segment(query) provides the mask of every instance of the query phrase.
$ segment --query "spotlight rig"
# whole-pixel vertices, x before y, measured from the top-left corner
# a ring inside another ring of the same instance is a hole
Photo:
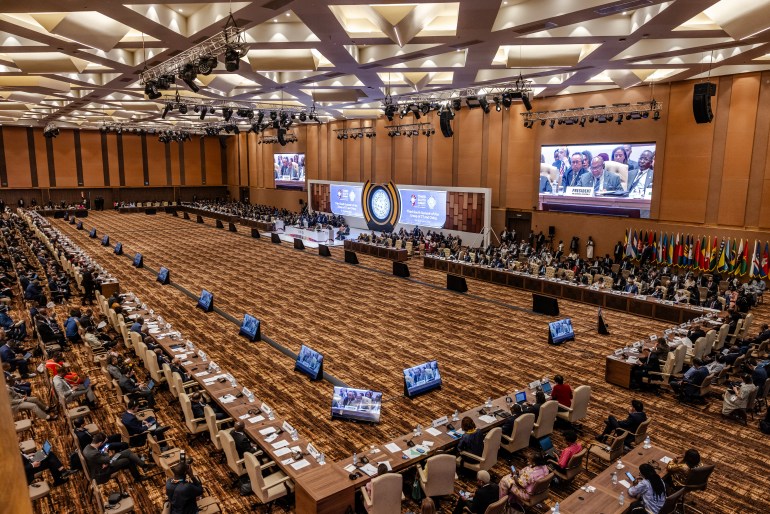
[[[660,112],[663,107],[663,103],[653,100],[633,104],[627,103],[620,103],[609,106],[603,105],[546,111],[521,113],[525,128],[532,128],[536,121],[540,121],[540,125],[544,126],[547,121],[552,129],[556,124],[569,126],[578,125],[585,128],[585,122],[602,124],[614,121],[620,126],[624,121],[647,119],[651,118],[655,121],[660,120]]]

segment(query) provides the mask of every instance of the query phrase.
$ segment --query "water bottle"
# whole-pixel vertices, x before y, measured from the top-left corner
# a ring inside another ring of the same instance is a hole
[[[616,486],[618,482],[617,473],[613,472],[612,474],[611,472],[611,482],[614,487],[615,484]]]
[[[489,396],[486,402],[485,406],[489,408],[492,407],[492,398],[490,397]]]
[[[643,448],[646,449],[647,449],[651,448],[651,444],[650,437],[648,436],[646,436],[644,442]]]
[[[554,507],[552,512],[555,514],[560,514],[560,509],[559,502],[557,502]]]
[[[353,454],[353,458],[352,462],[354,466],[357,466],[358,462],[357,454],[355,451]]]
[[[422,434],[422,428],[421,424],[417,424],[416,431],[415,431],[417,436],[421,436]]]
[[[325,463],[325,455],[322,451],[322,453],[320,453],[319,457],[317,460],[320,465],[324,465]]]
[[[621,459],[618,459],[616,464],[616,468],[618,469],[622,469],[623,467],[623,463],[622,465]]]
[[[291,438],[293,441],[297,441],[299,439],[298,432],[295,428],[291,432]]]
[[[457,409],[456,409],[453,414],[452,417],[452,421],[458,421],[459,419],[459,413]]]
[[[618,500],[619,505],[623,506],[625,503],[625,496],[624,492],[621,492]]]

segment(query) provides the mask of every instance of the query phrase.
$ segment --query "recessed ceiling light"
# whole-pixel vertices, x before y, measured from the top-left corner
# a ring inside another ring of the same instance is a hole
[[[276,23],[278,22],[278,19],[275,19],[273,20],[275,24]]]
[[[627,11],[623,11],[622,14],[624,16],[626,16],[628,14]]]
[[[285,12],[285,16],[289,17],[291,15],[288,11],[286,14]]]
[[[179,8],[178,11],[178,12],[182,13],[184,12],[183,8]]]

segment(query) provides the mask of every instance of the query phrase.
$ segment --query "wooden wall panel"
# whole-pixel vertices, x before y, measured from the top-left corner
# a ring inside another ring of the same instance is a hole
[[[502,150],[504,146],[502,140],[502,121],[504,116],[508,116],[511,111],[501,111],[498,116],[494,110],[493,115],[488,117],[488,138],[485,145],[487,149],[487,156],[485,180],[481,187],[488,187],[492,189],[492,206],[499,206],[499,186],[501,171],[501,160]]]
[[[344,146],[347,141],[338,140],[336,136],[338,134],[334,130],[345,128],[341,122],[328,123],[328,149],[329,169],[328,180],[337,181],[344,181],[344,155],[345,151]]]
[[[13,188],[25,188],[32,187],[31,171],[26,129],[19,127],[6,127],[3,127],[3,143],[7,169],[8,187]]]
[[[61,131],[59,136],[51,140],[53,149],[56,175],[56,187],[78,187],[74,142],[74,131]]]
[[[725,148],[725,157],[722,169],[718,221],[720,225],[742,226],[744,222],[750,172],[759,94],[759,74],[748,74],[734,78],[730,103],[730,114],[726,139],[723,143]]]
[[[413,152],[414,138],[401,136],[391,138],[393,144],[395,149],[394,170],[393,176],[395,184],[408,184],[412,183],[412,171],[414,164]]]
[[[170,185],[167,182],[167,172],[166,145],[158,141],[156,136],[147,136],[147,155],[149,182],[150,186]]]
[[[223,185],[222,177],[221,154],[221,149],[219,141],[217,138],[204,138],[205,150],[206,176],[206,185]]]
[[[392,150],[393,138],[387,136],[387,131],[384,127],[388,123],[386,119],[379,119],[376,124],[378,136],[374,140],[376,157],[372,177],[372,182],[377,183],[384,183],[392,180]]]
[[[37,167],[38,187],[45,188],[50,186],[48,160],[46,146],[46,138],[44,138],[41,130],[35,130],[33,135],[34,143],[34,150]]]
[[[104,186],[104,178],[102,158],[101,139],[101,135],[98,131],[80,130],[81,152],[81,157],[83,169],[83,183],[84,187],[99,187]]]
[[[183,143],[184,147],[185,182],[186,185],[194,185],[201,184],[202,180],[200,147],[198,141],[194,140],[190,142]]]
[[[510,119],[508,133],[508,140],[502,143],[507,146],[508,158],[506,173],[506,191],[507,207],[527,210],[532,209],[536,202],[537,189],[536,185],[538,178],[531,170],[535,170],[539,162],[539,148],[542,143],[536,141],[537,131],[544,128],[525,129],[520,121],[520,114],[524,109],[520,104],[513,104],[509,111]],[[536,109],[546,109],[549,107],[537,105]],[[581,137],[582,133],[571,137]]]
[[[110,183],[112,187],[119,187],[119,172],[118,149],[117,138],[113,133],[106,136],[106,142],[108,154],[108,159]]]
[[[472,110],[463,109],[456,114],[454,123],[460,125],[459,130],[459,151],[457,166],[457,186],[464,187],[481,187],[481,176],[482,130],[484,112],[480,108]],[[499,115],[494,110],[489,115]]]
[[[124,160],[125,182],[125,186],[144,186],[142,159],[142,148],[140,136],[130,135],[123,135],[123,154]],[[172,155],[174,154],[172,149]]]
[[[321,163],[319,151],[319,133],[318,124],[313,124],[315,125],[306,126],[304,130],[304,136],[306,139],[306,179],[320,179],[321,167]]]
[[[434,123],[437,130],[435,137],[431,142],[430,165],[427,171],[427,177],[429,177],[429,181],[428,185],[447,186],[452,186],[453,158],[453,152],[454,142],[453,138],[447,138],[442,135],[438,123],[438,118]]]
[[[363,139],[358,138],[354,139],[348,139],[344,141],[343,145],[345,153],[345,161],[346,165],[343,175],[345,181],[360,182],[362,178],[361,169],[361,163]],[[345,124],[345,129],[358,128],[362,126],[360,120],[354,120]]]

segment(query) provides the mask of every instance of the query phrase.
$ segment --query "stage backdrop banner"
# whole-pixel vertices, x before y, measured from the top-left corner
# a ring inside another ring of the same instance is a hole
[[[358,185],[348,185],[330,184],[330,200],[332,213],[336,215],[341,215],[345,217],[363,217],[362,202],[362,186]]]
[[[405,189],[399,188],[399,192],[401,199],[402,210],[399,222],[403,224],[417,225],[422,227],[443,228],[446,221],[446,191]]]

